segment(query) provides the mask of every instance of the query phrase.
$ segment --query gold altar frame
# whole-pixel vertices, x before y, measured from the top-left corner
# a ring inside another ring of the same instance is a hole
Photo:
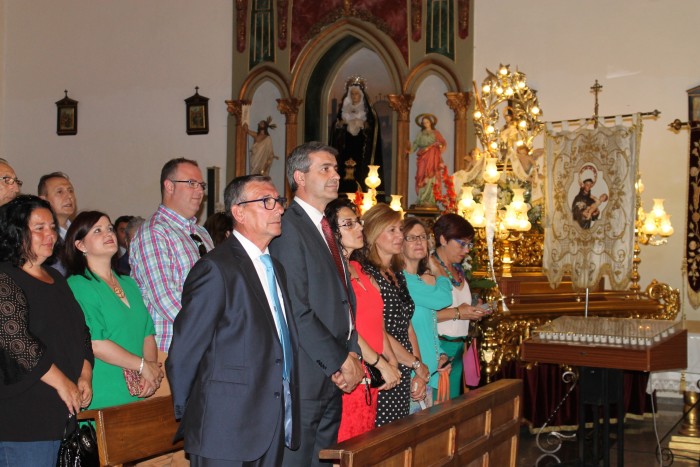
[[[272,82],[279,91],[278,109],[285,118],[285,154],[289,154],[291,150],[303,141],[306,119],[303,109],[304,99],[310,87],[322,86],[325,92],[338,68],[346,58],[363,46],[377,54],[386,68],[394,92],[387,97],[394,113],[393,126],[394,153],[392,159],[395,172],[393,176],[395,192],[403,197],[403,208],[407,207],[409,181],[410,118],[413,99],[423,80],[429,76],[436,76],[443,81],[448,90],[445,94],[446,104],[454,113],[454,159],[454,171],[462,169],[469,144],[467,111],[470,104],[470,92],[464,91],[472,78],[471,66],[457,68],[456,62],[437,54],[425,55],[424,38],[417,41],[410,40],[408,64],[391,37],[371,23],[350,15],[337,20],[325,27],[305,45],[289,73],[283,65],[289,61],[289,48],[277,50],[275,63],[265,63],[255,67],[240,81],[235,73],[232,88],[235,98],[226,101],[229,115],[227,155],[228,161],[226,173],[227,180],[246,173],[247,143],[246,134],[242,126],[241,116],[243,105],[254,105],[252,100],[257,88],[265,82]],[[336,65],[326,72],[324,82],[311,81],[314,71],[331,49],[349,37],[358,41],[356,46],[345,51]],[[471,37],[462,42],[461,53],[471,55]],[[247,49],[234,52],[234,63],[239,57],[246,57]],[[285,179],[285,192],[288,197],[292,194]]]

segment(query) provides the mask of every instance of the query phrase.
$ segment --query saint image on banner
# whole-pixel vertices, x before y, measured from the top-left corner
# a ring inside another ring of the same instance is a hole
[[[338,150],[338,171],[341,177],[339,192],[347,192],[366,191],[365,179],[368,174],[368,165],[380,165],[379,173],[380,179],[385,180],[381,166],[382,158],[382,150],[380,126],[376,112],[370,104],[366,91],[366,83],[364,78],[357,76],[352,76],[346,81],[345,90],[330,136],[330,145]],[[381,192],[383,183],[377,189]]]
[[[604,192],[595,197],[592,191],[598,179],[598,170],[591,164],[585,164],[579,172],[579,191],[574,198],[572,204],[572,215],[574,220],[584,229],[590,229],[593,222],[598,220],[604,207],[604,203],[608,201],[608,194]]]

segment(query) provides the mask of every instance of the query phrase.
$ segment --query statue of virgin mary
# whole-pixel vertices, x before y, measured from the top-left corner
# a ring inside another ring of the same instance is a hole
[[[368,174],[368,165],[380,165],[382,160],[380,127],[376,112],[370,104],[366,91],[365,79],[358,76],[353,76],[346,81],[345,90],[330,136],[330,145],[338,150],[338,170],[341,177],[339,192],[367,191],[364,181]],[[383,174],[380,166],[379,175],[383,181]],[[377,189],[382,191],[382,184]]]

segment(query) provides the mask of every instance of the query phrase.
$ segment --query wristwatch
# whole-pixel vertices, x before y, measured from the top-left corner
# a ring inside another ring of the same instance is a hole
[[[413,362],[411,366],[414,371],[420,368],[421,364],[420,360],[417,357],[414,362]]]

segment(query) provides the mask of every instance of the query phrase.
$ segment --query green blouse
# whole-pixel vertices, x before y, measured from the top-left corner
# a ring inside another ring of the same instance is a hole
[[[438,374],[432,375],[437,369],[439,354],[445,352],[441,347],[437,332],[437,320],[436,311],[451,305],[452,301],[452,287],[448,278],[441,276],[436,278],[435,286],[427,284],[417,275],[404,271],[409,292],[415,304],[415,311],[411,320],[414,330],[416,334],[422,361],[428,368],[431,375],[429,385],[436,389],[438,385]]]
[[[114,274],[123,290],[129,303],[129,307],[115,294],[111,287],[98,277],[87,271],[88,277],[73,274],[67,281],[82,309],[93,340],[109,340],[117,344],[132,354],[143,357],[144,338],[155,333],[154,324],[147,310],[136,282],[131,277]],[[89,408],[93,409],[117,405],[139,400],[138,396],[131,396],[128,391],[124,377],[122,368],[107,363],[96,357],[93,372],[93,399]]]

